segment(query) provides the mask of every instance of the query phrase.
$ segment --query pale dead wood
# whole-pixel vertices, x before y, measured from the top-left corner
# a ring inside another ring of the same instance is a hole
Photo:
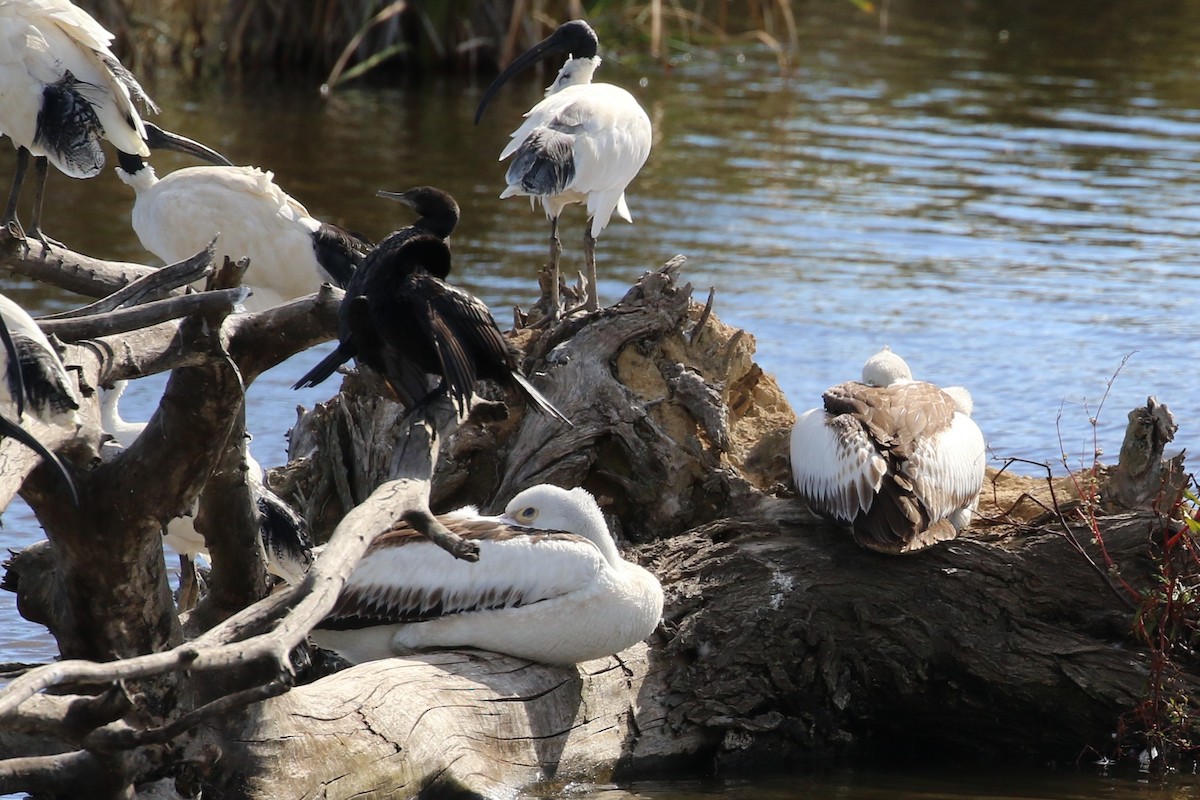
[[[401,476],[379,487],[368,500],[348,513],[302,583],[264,601],[263,607],[251,606],[189,642],[163,652],[125,659],[114,663],[98,663],[82,660],[66,660],[40,667],[14,680],[0,695],[0,719],[31,697],[53,686],[102,683],[147,677],[184,669],[194,672],[223,668],[232,663],[265,658],[286,666],[288,653],[303,640],[308,631],[331,609],[342,584],[376,534],[389,529],[404,511],[427,509],[428,477],[420,477],[423,470],[431,472],[436,450],[432,433],[424,423],[415,421],[409,435],[429,443],[424,458],[415,458],[399,466]],[[241,642],[223,640],[224,635],[269,608],[275,613],[284,608],[288,609],[287,619],[273,630]]]
[[[658,699],[667,693],[663,666],[643,644],[614,657],[592,661],[569,668],[544,666],[485,652],[448,652],[366,663],[267,702],[270,713],[247,715],[233,722],[237,745],[226,752],[234,773],[257,775],[246,789],[250,797],[355,797],[387,787],[395,797],[412,797],[421,791],[456,792],[491,798],[551,778],[557,781],[605,781],[618,774],[617,765],[633,759],[642,764],[668,754],[699,750],[704,741],[692,731],[671,732]]]
[[[39,322],[85,316],[114,310],[118,308],[148,301],[172,290],[202,279],[213,273],[216,238],[205,249],[183,261],[156,269],[106,296],[83,307],[41,317]]]
[[[229,309],[244,301],[250,290],[243,288],[208,291],[143,303],[132,308],[115,310],[68,318],[38,320],[38,325],[48,334],[53,334],[65,341],[77,341],[82,339],[116,335],[145,328],[167,321],[194,314],[209,315],[224,308]]]
[[[19,275],[89,297],[104,297],[143,277],[151,274],[156,268],[138,264],[100,260],[51,244],[44,246],[40,242],[14,237],[11,231],[4,229],[0,231],[0,265]]]

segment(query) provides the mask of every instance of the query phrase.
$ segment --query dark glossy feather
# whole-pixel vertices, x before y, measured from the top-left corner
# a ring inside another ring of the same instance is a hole
[[[37,118],[34,141],[47,151],[55,154],[73,177],[87,178],[97,175],[106,162],[100,143],[104,131],[94,108],[82,91],[85,86],[68,71],[60,81],[44,87],[42,102]]]
[[[356,233],[330,223],[323,223],[317,231],[312,235],[314,248],[318,263],[332,283],[341,288],[346,288],[357,268],[374,246],[371,241]]]

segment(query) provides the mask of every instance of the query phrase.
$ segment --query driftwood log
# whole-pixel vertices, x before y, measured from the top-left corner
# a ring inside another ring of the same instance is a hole
[[[396,430],[402,411],[380,399],[366,376],[348,376],[339,395],[300,419],[292,432],[291,463],[270,478],[331,541],[303,584],[237,610],[245,595],[204,619],[161,624],[118,612],[122,624],[151,632],[120,662],[65,661],[25,674],[0,694],[0,790],[123,792],[132,784],[166,779],[186,794],[202,787],[206,797],[410,797],[436,791],[493,797],[541,782],[652,777],[667,769],[697,774],[880,753],[942,760],[952,754],[1074,760],[1093,751],[1107,755],[1148,741],[1148,691],[1156,687],[1187,705],[1200,681],[1189,653],[1148,645],[1134,621],[1167,627],[1168,617],[1156,603],[1183,531],[1180,505],[1156,494],[1162,514],[1142,509],[1100,513],[1096,484],[1088,479],[1023,479],[991,472],[978,521],[960,539],[902,559],[868,552],[797,504],[788,487],[786,448],[792,412],[775,383],[753,363],[753,336],[721,324],[680,282],[680,259],[644,277],[615,307],[521,337],[533,381],[575,424],[568,430],[511,406],[505,418],[490,404],[455,428]],[[599,499],[619,537],[663,582],[667,595],[664,623],[645,645],[571,668],[547,667],[487,653],[445,652],[360,665],[296,685],[298,647],[368,542],[406,507],[446,510],[469,502],[493,510],[522,487],[544,481],[588,487]],[[327,293],[271,313],[227,317],[182,359],[212,382],[235,364],[243,385],[275,361],[254,345],[303,317],[311,340],[332,332]],[[79,640],[81,607],[35,598],[38,566],[16,559],[9,571],[33,615],[49,619],[66,655],[112,659],[121,634],[111,620],[102,624],[103,648]],[[236,386],[204,414],[213,430],[235,435],[240,406]],[[55,539],[66,526],[37,502],[52,478],[35,473],[23,490]],[[230,467],[218,450],[175,482],[186,488]],[[136,534],[104,531],[137,544],[139,563],[153,573],[148,522]],[[155,593],[145,606],[169,610],[158,573],[140,583]],[[94,590],[60,562],[67,596]],[[1171,735],[1195,736],[1187,716]],[[1165,486],[1164,469],[1137,469]],[[164,363],[139,354],[137,364]]]

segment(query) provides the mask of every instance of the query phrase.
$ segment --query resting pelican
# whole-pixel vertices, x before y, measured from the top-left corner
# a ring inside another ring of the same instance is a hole
[[[161,146],[201,155],[198,144],[145,124],[135,105],[158,111],[132,74],[122,66],[109,47],[114,37],[91,16],[67,0],[0,2],[0,131],[9,136],[18,150],[17,169],[2,224],[16,223],[20,191],[31,154],[35,158],[38,182],[29,234],[46,243],[39,226],[49,162],[69,177],[88,178],[96,176],[106,163],[100,141],[107,138],[124,158],[147,158],[153,148]]]
[[[265,485],[263,469],[249,452],[249,437],[243,437],[243,454],[247,467],[247,477],[260,517],[259,535],[268,572],[290,583],[296,583],[302,578],[312,560],[312,546],[305,521]],[[147,427],[146,422],[128,422],[120,416],[119,401],[127,386],[127,381],[115,381],[111,389],[100,389],[101,429],[114,440],[114,446],[123,449],[130,447]],[[198,504],[194,504],[186,513],[169,521],[163,530],[164,540],[188,563],[184,568],[185,574],[198,555],[211,561],[203,535],[193,527]]]
[[[852,528],[855,540],[861,545],[887,553],[911,552],[954,537],[971,520],[983,483],[986,460],[984,437],[971,417],[971,398],[963,387],[942,388],[913,380],[906,362],[886,348],[865,363],[862,382],[848,382],[830,388],[823,394],[824,406],[806,411],[797,421],[791,436],[791,462],[794,482],[800,496],[819,514]]]
[[[358,234],[314,218],[304,206],[277,186],[271,173],[252,167],[222,166],[197,166],[176,170],[159,179],[152,167],[141,158],[123,159],[117,175],[136,192],[131,223],[142,245],[166,264],[176,263],[202,250],[217,235],[216,259],[249,257],[245,283],[253,292],[244,305],[250,311],[263,310],[314,292],[326,281],[343,288],[373,243]]]
[[[0,367],[0,434],[17,440],[38,454],[58,472],[68,490],[73,503],[78,505],[78,498],[73,480],[62,461],[31,434],[19,425],[26,411],[47,425],[77,429],[80,423],[78,412],[79,404],[71,379],[48,338],[26,311],[8,297],[0,294],[0,338],[4,345]]]
[[[566,418],[529,383],[518,367],[519,352],[500,331],[486,305],[476,297],[445,282],[451,267],[450,250],[444,239],[457,219],[457,206],[447,193],[423,186],[399,196],[412,204],[423,216],[413,227],[391,234],[365,258],[352,279],[339,311],[339,345],[292,387],[317,386],[351,357],[382,375],[398,400],[408,408],[420,408],[439,393],[448,393],[460,415],[465,414],[478,379],[491,379],[520,393],[541,412],[566,423]],[[440,387],[430,391],[428,376],[440,377]],[[421,222],[432,218],[444,222],[440,227]]]
[[[614,212],[624,220],[633,222],[623,193],[648,159],[653,137],[650,119],[629,91],[606,83],[591,83],[593,74],[600,64],[597,35],[584,20],[575,20],[562,24],[555,32],[513,61],[486,90],[475,114],[476,125],[497,90],[516,73],[551,55],[564,53],[569,56],[542,101],[525,114],[525,121],[513,134],[498,160],[515,156],[506,173],[507,185],[500,198],[521,195],[540,200],[551,224],[550,255],[540,306],[544,306],[551,321],[559,315],[559,259],[562,247],[557,234],[558,218],[567,204],[586,203],[590,224],[585,227],[584,244],[588,284],[584,310],[595,311],[599,308],[596,283],[595,240],[608,224]]]
[[[472,506],[438,517],[452,531],[479,543],[481,559],[473,563],[456,559],[404,524],[378,537],[350,576],[333,611],[312,634],[313,641],[355,663],[431,648],[479,648],[550,664],[572,664],[617,653],[650,636],[662,615],[663,593],[659,581],[645,569],[621,558],[594,497],[581,488],[569,490],[540,484],[517,494],[499,517],[480,516]]]

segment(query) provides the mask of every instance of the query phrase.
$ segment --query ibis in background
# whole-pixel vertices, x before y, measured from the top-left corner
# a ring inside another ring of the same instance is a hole
[[[476,381],[485,377],[519,392],[541,412],[566,423],[566,418],[528,382],[518,367],[519,353],[499,329],[487,306],[478,298],[445,282],[451,268],[451,253],[445,240],[458,222],[458,206],[448,193],[431,187],[419,187],[393,196],[414,208],[422,217],[413,225],[388,235],[363,261],[352,278],[339,311],[338,346],[294,385],[295,389],[317,386],[350,358],[382,375],[398,401],[410,409],[420,408],[439,395],[448,394],[460,416],[466,414]],[[439,385],[431,390],[429,376],[441,379]]]
[[[986,452],[983,434],[970,416],[973,402],[964,387],[940,388],[932,384],[913,380],[909,366],[887,347],[864,364],[861,382],[851,381],[830,388],[823,394],[823,407],[809,410],[798,418],[791,436],[791,464],[794,483],[801,498],[816,512],[851,529],[858,544],[886,553],[912,552],[955,537],[968,524],[977,505],[985,474]]]
[[[512,499],[501,516],[482,516],[471,506],[437,517],[450,530],[479,545],[480,559],[472,563],[455,558],[403,523],[377,537],[345,583],[335,607],[310,635],[316,644],[356,663],[437,647],[473,647],[545,663],[569,665],[618,653],[651,635],[661,618],[664,592],[655,575],[621,557],[595,499],[583,488],[568,490],[545,484],[528,488]]]
[[[280,498],[266,486],[262,466],[250,455],[248,435],[243,441],[243,456],[247,469],[246,474],[260,519],[259,534],[267,571],[290,584],[299,583],[312,561],[312,545],[305,521]],[[113,440],[107,444],[118,451],[130,448],[148,425],[144,422],[128,422],[120,415],[119,402],[127,386],[127,381],[116,381],[110,389],[100,389],[101,429]],[[169,521],[163,531],[164,541],[180,555],[185,580],[181,580],[181,598],[187,589],[184,585],[187,574],[193,572],[193,562],[198,555],[210,560],[204,536],[193,527],[198,504],[194,504],[187,512]]]
[[[596,281],[595,240],[608,224],[614,212],[624,220],[633,222],[625,198],[625,190],[646,162],[652,143],[652,129],[649,117],[629,91],[610,84],[591,82],[599,63],[597,35],[585,21],[575,20],[566,23],[511,63],[486,90],[475,114],[476,125],[498,89],[518,72],[554,54],[567,53],[567,60],[546,92],[546,97],[525,114],[525,122],[513,133],[499,160],[514,156],[506,172],[507,185],[500,198],[522,195],[541,202],[551,224],[550,253],[539,306],[545,307],[550,321],[559,315],[559,259],[562,247],[557,234],[558,218],[567,204],[586,203],[589,223],[585,228],[584,245],[588,284],[583,308],[592,312],[599,308]]]
[[[0,389],[0,435],[15,439],[31,449],[54,468],[62,479],[74,504],[78,506],[78,496],[71,476],[60,458],[20,425],[26,411],[45,425],[76,430],[80,423],[78,411],[80,405],[72,381],[51,342],[28,313],[10,298],[0,294],[0,339],[3,343]]]
[[[136,106],[158,111],[132,74],[122,66],[109,47],[114,37],[87,13],[66,0],[40,0],[0,3],[0,131],[9,136],[18,151],[17,167],[2,225],[17,224],[18,201],[31,154],[35,161],[38,180],[29,233],[45,243],[40,227],[45,184],[50,162],[66,175],[77,178],[95,177],[106,163],[100,140],[109,140],[123,159],[147,158],[153,148],[164,147],[192,153],[208,160],[217,155],[195,143],[143,122]]]
[[[217,235],[216,259],[249,257],[249,265],[244,282],[253,292],[244,305],[250,311],[262,310],[314,292],[326,281],[345,288],[355,268],[373,245],[366,237],[313,217],[306,208],[277,185],[272,173],[253,167],[221,166],[197,166],[176,170],[159,179],[152,167],[141,158],[123,158],[117,175],[137,193],[132,213],[132,226],[144,248],[170,265],[201,251]]]

